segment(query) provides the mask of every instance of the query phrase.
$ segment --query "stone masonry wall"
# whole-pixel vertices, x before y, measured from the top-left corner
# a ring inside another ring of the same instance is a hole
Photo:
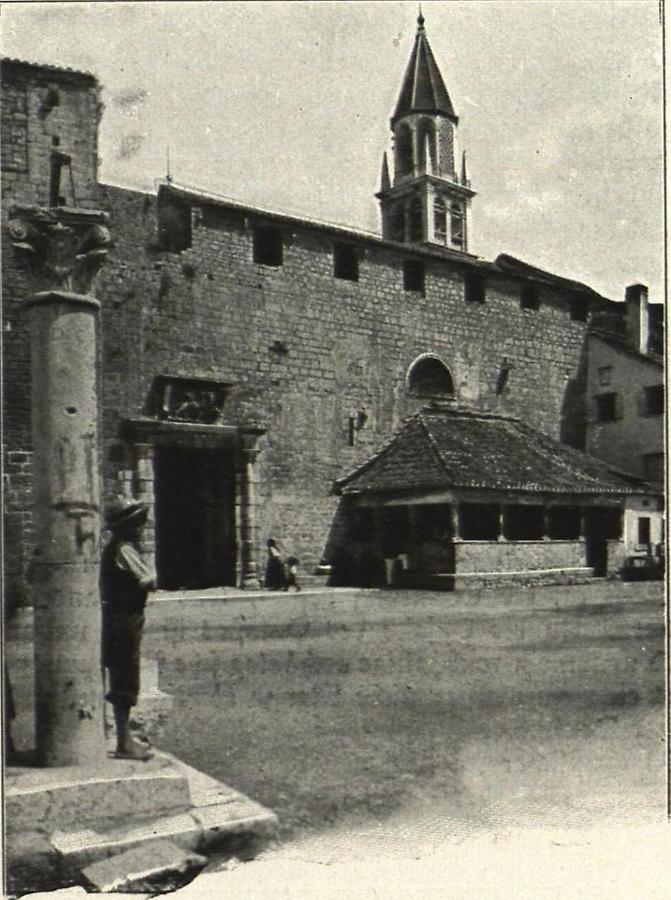
[[[481,542],[456,542],[455,547],[456,573],[461,574],[475,572],[506,572],[560,568],[573,568],[586,566],[585,541],[555,541]]]
[[[421,353],[436,353],[451,370],[459,402],[517,415],[556,438],[560,433],[566,385],[579,366],[586,324],[570,320],[568,299],[551,290],[543,291],[540,311],[520,309],[519,284],[502,276],[489,282],[485,305],[464,303],[464,272],[444,259],[426,258],[426,295],[403,290],[402,262],[413,254],[361,237],[359,282],[333,278],[333,246],[338,236],[310,224],[284,224],[284,262],[278,269],[256,264],[252,258],[253,212],[209,204],[194,212],[193,245],[181,253],[162,252],[156,242],[156,198],[114,187],[101,187],[99,205],[109,211],[116,247],[102,274],[104,371],[103,397],[107,471],[112,476],[119,453],[113,448],[121,419],[143,414],[155,376],[200,377],[235,384],[225,410],[225,422],[237,425],[247,417],[262,419],[268,428],[259,458],[259,533],[262,541],[274,534],[307,565],[319,561],[335,511],[335,499],[328,494],[333,480],[351,470],[388,441],[400,422],[423,402],[406,395],[405,380],[408,367]],[[369,415],[352,448],[348,443],[348,419],[363,407]],[[497,396],[496,384],[504,356],[513,367],[504,392]],[[286,346],[287,353],[275,352],[276,341]]]

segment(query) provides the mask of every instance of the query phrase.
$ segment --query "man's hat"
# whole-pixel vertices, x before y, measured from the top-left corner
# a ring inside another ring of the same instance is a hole
[[[143,502],[121,497],[116,499],[110,503],[105,513],[105,520],[107,528],[111,530],[115,530],[130,524],[139,525],[144,524],[147,518],[148,512],[148,506]]]

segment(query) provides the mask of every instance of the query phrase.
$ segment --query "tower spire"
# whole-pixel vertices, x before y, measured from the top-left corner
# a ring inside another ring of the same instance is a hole
[[[393,240],[440,244],[456,251],[467,253],[467,222],[468,210],[474,191],[470,188],[464,155],[461,159],[457,147],[457,128],[459,120],[426,36],[424,17],[419,3],[416,34],[391,122],[394,169],[392,182],[385,155],[382,162],[381,186],[377,196],[380,202],[384,237]]]

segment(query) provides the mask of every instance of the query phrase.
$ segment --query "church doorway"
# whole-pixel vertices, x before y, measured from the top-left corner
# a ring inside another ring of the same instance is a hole
[[[233,452],[178,446],[159,446],[155,448],[154,468],[156,564],[159,588],[170,590],[203,588],[236,584],[235,479]]]

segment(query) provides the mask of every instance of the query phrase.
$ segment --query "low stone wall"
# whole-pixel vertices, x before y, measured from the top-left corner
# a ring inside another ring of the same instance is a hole
[[[583,541],[552,541],[494,542],[466,541],[455,543],[455,574],[491,572],[522,572],[547,569],[572,569],[586,567],[585,545]]]

